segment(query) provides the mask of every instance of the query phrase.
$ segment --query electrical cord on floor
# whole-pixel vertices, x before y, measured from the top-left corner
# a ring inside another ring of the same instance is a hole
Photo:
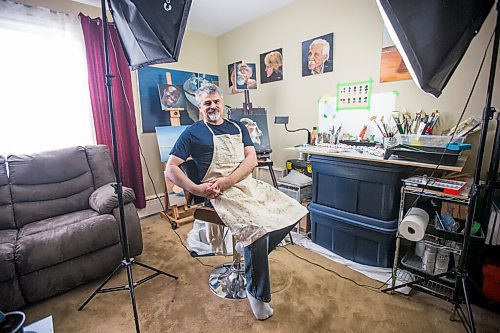
[[[182,239],[178,233],[173,229],[172,229],[173,231],[177,236],[178,237],[181,244],[186,250],[190,255],[191,252],[183,242]],[[203,263],[199,258],[195,257],[192,257],[195,259],[202,265],[206,267],[210,267],[214,269],[216,268],[216,267],[212,265]]]
[[[302,260],[308,263],[321,268],[324,270],[334,274],[335,275],[343,279],[351,282],[360,287],[362,287],[372,291],[378,291],[385,287],[387,283],[392,277],[392,276],[387,279],[382,285],[378,287],[374,287],[369,285],[361,284],[352,279],[348,278],[333,270],[325,267],[320,264],[311,261],[307,259],[296,254],[286,247],[289,245],[281,247],[297,258]]]

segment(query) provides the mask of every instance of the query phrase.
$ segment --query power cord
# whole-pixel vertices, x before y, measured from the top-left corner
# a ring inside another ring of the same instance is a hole
[[[379,291],[384,287],[385,287],[387,283],[392,277],[392,276],[387,279],[383,284],[378,287],[374,287],[369,285],[361,284],[352,279],[348,278],[333,270],[325,267],[320,264],[311,261],[305,258],[300,256],[293,252],[287,247],[289,245],[281,247],[297,258],[302,260],[310,264],[321,268],[324,270],[334,274],[335,275],[345,280],[349,281],[358,286],[372,291]]]

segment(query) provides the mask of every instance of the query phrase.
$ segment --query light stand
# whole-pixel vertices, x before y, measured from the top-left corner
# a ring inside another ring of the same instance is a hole
[[[127,290],[129,291],[133,310],[136,332],[140,333],[140,329],[135,298],[135,287],[161,274],[168,276],[174,279],[178,279],[178,277],[137,261],[130,256],[130,252],[124,211],[123,192],[119,167],[118,164],[119,159],[118,154],[114,116],[112,89],[112,80],[113,76],[110,73],[110,68],[108,44],[108,25],[105,0],[101,0],[102,15],[103,23],[104,46],[106,73],[106,80],[108,103],[108,109],[110,120],[114,161],[114,169],[116,180],[116,184],[112,184],[118,197],[120,224],[119,224],[123,258],[119,265],[113,271],[93,293],[77,310],[80,311],[99,293],[103,293]],[[125,268],[127,273],[128,284],[122,286],[107,288],[103,288],[109,281],[121,268]],[[134,283],[132,271],[132,264],[136,264],[156,273],[154,273]]]
[[[458,314],[464,326],[468,332],[476,332],[475,325],[466,282],[468,281],[477,287],[470,278],[466,269],[467,258],[475,207],[480,188],[485,188],[485,207],[483,207],[482,221],[488,221],[487,217],[491,209],[493,193],[494,189],[499,187],[497,180],[500,152],[500,116],[491,105],[493,94],[496,66],[499,48],[500,30],[500,2],[497,1],[497,18],[494,35],[494,40],[485,107],[483,111],[482,124],[478,154],[476,160],[475,171],[471,191],[467,218],[464,230],[464,238],[462,252],[457,268],[450,271],[427,278],[419,279],[412,282],[385,289],[382,291],[391,291],[408,286],[417,285],[429,281],[435,281],[444,276],[451,276],[455,277],[455,286],[452,299],[453,307],[453,314]],[[496,112],[497,123],[487,182],[485,186],[480,185],[481,168],[484,157],[489,121],[494,118]],[[462,291],[467,313],[466,315],[462,308],[461,292]]]

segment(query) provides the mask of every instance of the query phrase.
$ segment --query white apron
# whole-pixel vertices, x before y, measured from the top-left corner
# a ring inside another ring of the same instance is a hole
[[[237,240],[245,247],[270,232],[282,229],[296,223],[308,213],[307,209],[298,202],[266,183],[252,178],[251,173],[249,176],[225,191],[215,199],[210,200],[220,218],[228,227]],[[213,136],[214,149],[211,163],[202,182],[206,182],[221,177],[228,176],[237,168],[244,159],[244,147],[240,127],[232,121],[227,120],[239,129],[239,134],[232,135],[228,134],[215,135],[209,125],[205,123]]]

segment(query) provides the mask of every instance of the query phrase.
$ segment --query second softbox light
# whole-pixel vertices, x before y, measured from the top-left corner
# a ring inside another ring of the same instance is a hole
[[[377,3],[388,31],[403,59],[414,80],[423,91],[438,97],[449,80],[465,53],[473,38],[477,34],[491,9],[495,0],[378,0]]]
[[[130,67],[133,70],[152,64],[176,62],[178,58],[192,0],[108,0],[112,15],[118,31],[124,52]]]

